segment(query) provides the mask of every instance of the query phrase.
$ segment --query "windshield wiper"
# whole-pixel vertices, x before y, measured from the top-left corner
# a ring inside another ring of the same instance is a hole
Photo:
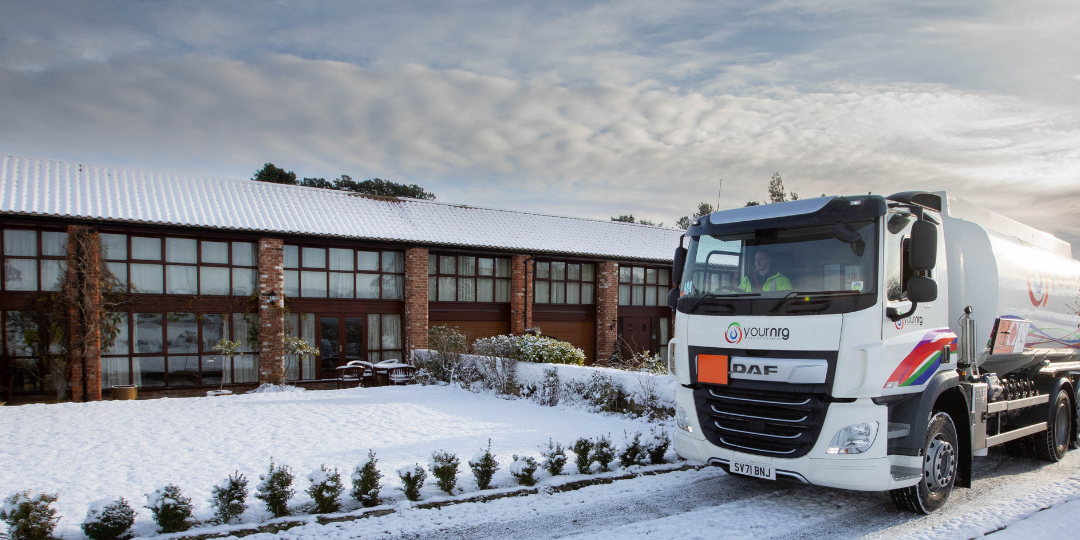
[[[743,297],[756,296],[760,296],[760,293],[749,293],[727,294],[721,294],[709,293],[703,295],[695,300],[693,304],[687,309],[687,312],[693,312],[701,303],[707,299],[714,300],[728,298]],[[734,311],[734,306],[731,306],[732,311]]]
[[[824,291],[808,292],[792,291],[786,295],[773,306],[768,313],[775,313],[788,304],[795,298],[801,296],[827,297],[842,296],[846,296],[856,294],[861,294],[861,291]]]

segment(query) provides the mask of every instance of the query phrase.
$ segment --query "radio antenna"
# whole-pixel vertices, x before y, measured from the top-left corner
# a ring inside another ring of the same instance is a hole
[[[718,196],[718,202],[716,207],[714,209],[719,210],[720,201],[721,197],[720,195],[722,190],[722,184],[723,180],[722,177],[719,181]]]

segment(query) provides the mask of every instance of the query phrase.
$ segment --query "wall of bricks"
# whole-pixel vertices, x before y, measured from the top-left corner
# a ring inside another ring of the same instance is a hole
[[[596,363],[600,365],[608,365],[612,353],[617,343],[617,333],[619,266],[617,262],[609,261],[603,261],[598,266],[596,305],[596,342],[597,354]]]
[[[86,308],[87,320],[80,322],[78,314],[73,311],[69,314],[71,327],[82,334],[86,340],[82,348],[72,345],[70,356],[71,365],[70,384],[72,401],[101,401],[101,349],[99,304],[101,296],[100,283],[101,276],[100,272],[101,254],[98,233],[92,231],[86,254],[78,253],[75,238],[77,233],[88,231],[89,227],[72,225],[68,227],[68,252],[86,257],[87,269],[86,276],[77,276],[75,267],[69,265],[67,278],[71,285],[83,287]]]
[[[281,239],[263,238],[258,241],[258,280],[259,340],[260,344],[259,365],[259,383],[269,383],[284,376],[284,311],[283,306],[284,298],[283,243]],[[272,303],[267,297],[272,292],[276,295],[277,301]]]
[[[427,335],[429,323],[428,298],[429,293],[428,266],[428,250],[424,248],[413,248],[405,250],[405,311],[402,324],[405,337],[406,358],[411,357],[412,350],[419,349],[426,349],[428,345]]]
[[[526,255],[516,255],[511,257],[511,313],[510,330],[512,334],[519,335],[523,334],[526,328],[532,327],[532,304],[533,300],[532,287],[532,279],[533,263]]]

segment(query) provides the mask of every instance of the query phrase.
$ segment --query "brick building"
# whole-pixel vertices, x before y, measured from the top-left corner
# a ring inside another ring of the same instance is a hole
[[[3,257],[0,314],[4,328],[1,370],[15,374],[15,402],[46,398],[38,352],[25,347],[21,338],[27,324],[20,312],[33,296],[57,289],[67,274],[65,259],[69,234],[84,226],[100,239],[108,269],[131,291],[120,313],[121,331],[113,346],[75,364],[71,381],[75,400],[108,397],[112,385],[139,385],[141,395],[196,395],[221,384],[243,390],[282,373],[297,384],[316,388],[334,376],[335,368],[354,358],[372,361],[408,358],[410,350],[426,347],[429,326],[458,326],[470,339],[540,328],[542,334],[565,340],[584,350],[590,363],[606,361],[615,349],[662,351],[671,327],[671,313],[666,304],[672,254],[682,231],[642,225],[544,215],[237,180],[198,179],[4,155],[0,178],[0,253]],[[314,361],[302,362],[282,356],[282,335],[300,336],[322,352]],[[243,354],[226,366],[209,348],[223,337],[243,342]]]

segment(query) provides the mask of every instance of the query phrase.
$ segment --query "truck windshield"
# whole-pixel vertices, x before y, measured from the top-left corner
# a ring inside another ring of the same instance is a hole
[[[706,299],[715,299],[727,304],[731,313],[747,311],[738,307],[736,300],[766,301],[773,314],[785,306],[779,305],[778,299],[804,296],[796,305],[803,306],[818,305],[821,312],[837,312],[830,307],[833,298],[876,295],[877,220],[829,224],[783,229],[756,229],[741,233],[692,237],[680,291],[679,311],[692,311]],[[841,302],[853,308],[861,308],[866,301],[858,302]],[[761,313],[760,306],[754,306],[745,313]]]

